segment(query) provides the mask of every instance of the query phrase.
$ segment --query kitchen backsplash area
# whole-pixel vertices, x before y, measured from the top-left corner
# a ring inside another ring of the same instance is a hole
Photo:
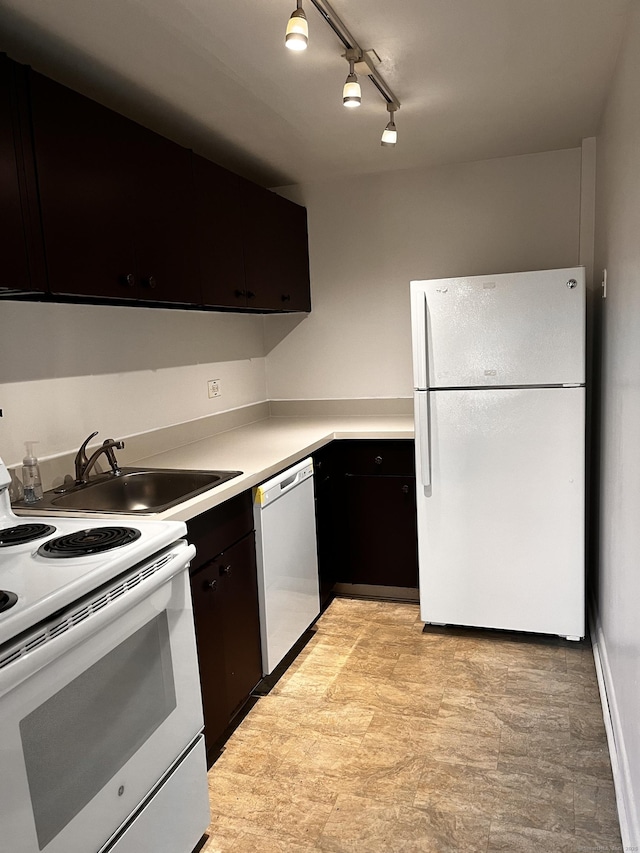
[[[14,467],[24,455],[24,440],[37,440],[36,453],[41,458],[72,452],[91,431],[100,430],[100,438],[130,436],[246,407],[266,401],[265,354],[262,317],[231,314],[212,314],[127,307],[3,302],[0,306],[0,442],[6,464]],[[219,396],[209,397],[208,380],[219,380]]]

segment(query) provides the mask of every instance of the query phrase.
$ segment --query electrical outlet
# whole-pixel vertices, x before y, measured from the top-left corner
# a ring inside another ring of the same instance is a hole
[[[212,398],[221,396],[221,385],[220,380],[216,379],[212,380],[208,380],[208,394],[209,398]]]

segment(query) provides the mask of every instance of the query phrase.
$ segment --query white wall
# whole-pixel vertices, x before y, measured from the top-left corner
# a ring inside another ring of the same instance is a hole
[[[640,762],[640,486],[640,26],[640,6],[635,4],[597,143],[596,280],[606,266],[608,273],[608,293],[602,304],[602,396],[600,434],[601,456],[600,485],[600,553],[598,609],[609,677],[609,701],[619,727],[616,732],[630,831],[628,844],[639,844]]]
[[[308,208],[313,313],[270,350],[267,360],[268,393],[272,399],[311,399],[367,397],[409,397],[412,392],[410,353],[409,280],[570,266],[578,264],[580,211],[580,148],[423,170],[413,170],[313,183],[281,191]]]
[[[99,429],[100,439],[125,436],[214,414],[266,399],[265,358],[263,323],[262,317],[144,308],[9,302],[0,301],[0,420],[0,455],[9,466],[18,463],[24,454],[23,441],[38,440],[37,454],[43,458],[75,449],[90,432]],[[208,399],[207,379],[221,379],[222,396]]]

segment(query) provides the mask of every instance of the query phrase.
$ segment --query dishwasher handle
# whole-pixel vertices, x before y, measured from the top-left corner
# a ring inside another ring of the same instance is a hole
[[[263,508],[285,494],[298,486],[303,481],[313,476],[313,463],[311,458],[308,458],[279,474],[257,487],[254,492],[254,502],[259,508]]]
[[[290,486],[296,484],[300,478],[299,473],[297,473],[281,481],[280,486],[281,491],[283,491]]]

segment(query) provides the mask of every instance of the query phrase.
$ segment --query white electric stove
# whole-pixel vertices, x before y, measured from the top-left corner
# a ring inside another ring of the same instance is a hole
[[[161,849],[190,853],[209,822],[202,710],[188,568],[196,549],[185,541],[186,527],[183,522],[65,517],[17,517],[11,510],[8,492],[10,477],[0,458],[0,720],[0,755],[0,820],[3,841],[13,853],[148,853]]]

